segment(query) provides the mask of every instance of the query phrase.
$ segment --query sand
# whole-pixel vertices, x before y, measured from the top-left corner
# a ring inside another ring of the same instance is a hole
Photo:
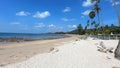
[[[23,61],[28,59],[35,55],[43,53],[45,53],[49,52],[50,49],[57,46],[61,46],[65,43],[69,42],[76,39],[76,37],[74,36],[70,37],[57,39],[42,40],[32,41],[26,42],[14,43],[0,44],[0,66],[2,66],[14,63]]]
[[[67,38],[63,39],[63,42],[61,39],[61,43],[59,39],[59,42],[55,41],[50,43],[54,43],[57,42],[56,45],[60,44],[63,46],[55,46],[51,47],[54,49],[49,49],[48,47],[48,51],[45,52],[40,54],[37,54],[31,57],[30,58],[23,61],[11,64],[8,64],[4,66],[1,66],[0,68],[112,68],[117,67],[115,68],[120,68],[120,60],[118,60],[114,58],[114,54],[112,53],[108,53],[110,52],[106,53],[100,52],[96,49],[98,49],[96,45],[97,44],[101,42],[102,41],[104,42],[105,46],[109,47],[113,47],[115,49],[117,45],[118,41],[119,40],[93,40],[89,39],[85,40],[80,40],[82,39],[77,40],[75,40],[79,38],[75,37],[70,37],[72,38]],[[15,49],[17,47],[16,45]],[[25,45],[28,46],[30,45]],[[32,43],[31,45],[33,45]],[[11,48],[10,46],[9,48]],[[70,40],[71,39],[73,40]]]

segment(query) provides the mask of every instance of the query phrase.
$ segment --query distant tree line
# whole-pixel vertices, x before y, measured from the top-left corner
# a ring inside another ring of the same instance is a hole
[[[87,24],[84,29],[83,27],[80,23],[77,27],[78,28],[69,32],[60,32],[58,33],[67,34],[65,33],[72,34],[80,34],[78,35],[90,34],[94,35],[101,34],[105,34],[105,35],[113,33],[114,34],[120,34],[120,27],[118,26],[113,25],[115,24],[107,25],[103,26],[103,24],[102,18],[100,14],[101,9],[99,5],[101,0],[90,0],[92,4],[93,3],[94,3],[94,7],[93,5],[92,9],[89,14],[89,18],[92,20],[89,21],[88,19]],[[96,22],[94,18],[96,17],[97,15],[98,21]],[[120,23],[120,17],[119,19],[119,25]],[[115,0],[113,1],[114,3],[115,5]],[[119,16],[118,12],[117,15]],[[119,11],[117,10],[116,10],[117,12]],[[100,25],[101,23],[102,25]]]
[[[80,34],[78,35],[90,34],[94,35],[101,34],[105,34],[105,35],[113,33],[114,34],[120,34],[120,27],[118,26],[114,26],[116,25],[112,24],[109,26],[110,25],[106,25],[103,27],[104,26],[98,27],[97,28],[96,24],[91,28],[86,28],[88,27],[88,23],[87,25],[84,29],[81,25],[80,23],[77,27],[78,28],[67,33],[72,34]]]
[[[81,24],[78,25],[76,29],[68,32],[55,32],[55,34],[77,34],[82,35],[86,34],[91,35],[89,34],[94,35],[102,34],[107,35],[112,33],[115,34],[120,34],[120,27],[119,26],[115,26],[114,24],[102,26],[97,27],[99,26],[94,23],[91,23],[92,25],[87,24],[84,28]],[[90,29],[90,27],[91,27],[91,28]]]

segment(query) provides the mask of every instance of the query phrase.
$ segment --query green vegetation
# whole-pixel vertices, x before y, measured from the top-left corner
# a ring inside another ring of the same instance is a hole
[[[113,24],[109,25],[111,26],[106,25],[104,26],[99,24],[103,24],[103,22],[101,20],[103,19],[99,19],[103,17],[100,17],[100,13],[101,9],[99,6],[100,0],[91,0],[91,3],[95,2],[94,6],[93,7],[93,8],[89,14],[89,18],[92,20],[89,21],[88,19],[87,24],[83,30],[83,28],[80,23],[77,28],[77,29],[70,32],[68,33],[72,33],[73,35],[73,33],[82,35],[85,34],[90,34],[94,35],[101,34],[105,35],[113,33],[114,34],[120,34],[120,27],[116,26]],[[98,21],[96,22],[94,19],[97,14]]]
[[[85,27],[84,27],[80,24],[76,27],[78,28],[69,32],[65,32],[67,33],[72,34],[77,34],[82,35],[86,34],[91,35],[89,34],[94,35],[100,34],[105,35],[107,35],[112,33],[115,34],[120,34],[120,26],[115,26],[114,24],[109,25],[111,24],[107,25],[103,25],[102,19],[100,18],[102,18],[100,14],[101,9],[99,5],[99,4],[101,0],[91,0],[91,3],[94,3],[94,5],[88,16],[89,16],[90,20],[87,20],[87,23]],[[118,17],[119,25],[120,25],[120,18],[119,14],[118,7],[115,2],[115,0],[112,0],[115,5],[114,5],[116,9],[116,12]],[[97,15],[98,20],[96,22],[94,19]],[[64,32],[60,32],[63,33],[64,33]]]
[[[85,34],[90,34],[94,35],[101,34],[105,35],[113,33],[114,34],[120,34],[120,27],[116,26],[113,24],[110,25],[112,26],[105,25],[104,27],[103,24],[102,19],[99,19],[103,17],[100,17],[100,13],[101,9],[99,5],[100,1],[101,0],[91,0],[91,3],[95,2],[93,8],[89,14],[89,16],[91,20],[90,22],[88,19],[87,24],[83,30],[83,26],[82,28],[81,24],[79,24],[77,29],[70,32],[68,33],[73,33],[82,35]],[[115,6],[117,13],[119,22],[120,24],[120,19],[117,6],[115,3],[115,0],[113,0],[113,4],[114,3],[116,7]],[[97,23],[95,20],[92,19],[94,19],[97,14],[98,21]],[[100,25],[101,24],[103,25]]]
[[[96,27],[90,29],[85,29],[88,27],[86,26],[83,30],[83,26],[82,28],[81,24],[79,24],[77,29],[76,29],[67,33],[72,34],[81,34],[79,35],[90,34],[95,35],[99,34],[103,34],[107,35],[112,33],[115,34],[120,34],[120,27],[116,26],[112,24],[110,26],[108,25],[103,26],[105,27],[100,26],[102,27],[97,27],[98,25],[95,24],[94,26]],[[104,28],[104,33],[103,31]],[[88,25],[88,24],[87,23],[87,25]]]

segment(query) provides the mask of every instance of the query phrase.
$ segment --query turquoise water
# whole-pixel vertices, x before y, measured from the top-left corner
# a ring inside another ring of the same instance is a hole
[[[66,37],[66,35],[62,34],[54,34],[44,33],[38,34],[24,33],[0,33],[0,38],[15,38],[13,37],[19,38],[32,39],[46,39],[59,38]]]

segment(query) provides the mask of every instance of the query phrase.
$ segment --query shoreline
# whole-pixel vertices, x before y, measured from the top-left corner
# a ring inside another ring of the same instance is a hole
[[[14,37],[8,38],[1,38],[0,36],[0,44],[6,44],[15,43],[28,42],[34,41],[47,40],[58,39],[65,38],[73,36],[69,34],[64,34],[64,36],[63,37],[53,38],[45,38],[37,39],[33,39],[21,38]],[[63,34],[62,33],[62,35],[63,35]]]
[[[33,67],[38,68],[74,68],[94,68],[114,68],[114,67],[118,68],[120,67],[119,62],[120,64],[120,61],[114,58],[114,51],[117,45],[118,40],[99,40],[101,39],[91,40],[94,38],[90,38],[90,37],[85,40],[85,36],[77,35],[71,35],[70,37],[57,39],[45,40],[41,40],[25,42],[17,43],[5,44],[2,46],[0,46],[0,68],[35,68]],[[98,46],[102,41],[106,48],[113,48],[112,53],[108,52],[103,52],[99,51],[99,47]]]
[[[69,43],[71,41],[75,41],[75,40],[77,37],[71,35],[70,37],[61,38],[55,39],[39,40],[32,41],[28,41],[17,43],[12,43],[0,44],[0,66],[2,66],[15,63],[23,61],[28,59],[35,55],[48,52],[51,50],[49,49],[59,46],[61,46],[65,43]]]
[[[87,67],[92,68],[120,68],[120,60],[115,59],[114,57],[114,53],[107,52],[102,52],[97,50],[100,48],[97,48],[97,47],[101,41],[102,41],[107,48],[109,47],[113,47],[115,50],[118,40],[88,40],[90,39],[84,40],[80,40],[80,39],[76,41],[75,39],[73,40],[65,43],[65,42],[60,45],[56,46],[48,51],[43,53],[35,54],[33,54],[35,55],[29,58],[28,57],[25,58],[28,58],[28,59],[18,62],[11,64],[9,64],[1,66],[1,68],[89,68]],[[60,44],[59,42],[58,44]],[[114,52],[114,50],[112,51]]]

